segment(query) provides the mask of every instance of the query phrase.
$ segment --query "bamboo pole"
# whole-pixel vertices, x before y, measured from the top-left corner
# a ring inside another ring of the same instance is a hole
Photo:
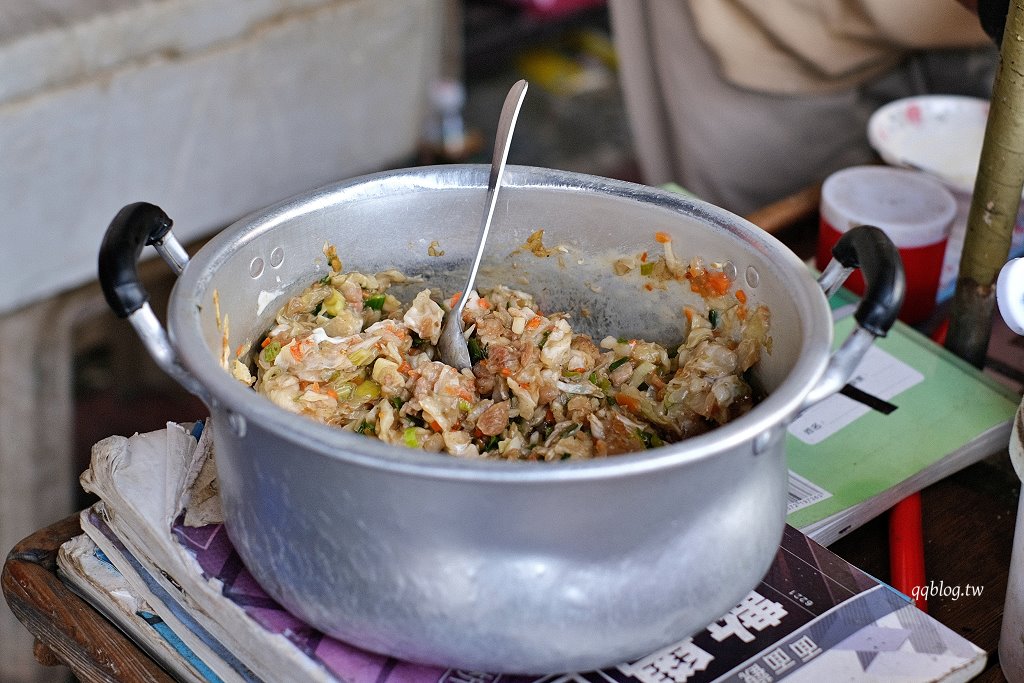
[[[978,172],[974,189],[951,313],[946,347],[977,367],[984,365],[995,307],[995,284],[999,271],[1008,258],[1012,234],[1024,184],[1024,0],[1013,0],[1010,4],[1001,49],[1001,56],[995,79]]]

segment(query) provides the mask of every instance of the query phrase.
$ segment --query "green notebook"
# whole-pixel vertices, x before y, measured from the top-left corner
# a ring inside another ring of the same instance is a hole
[[[898,321],[886,337],[876,339],[850,384],[897,407],[888,415],[842,395],[835,395],[802,412],[789,427],[786,444],[790,478],[790,501],[787,521],[820,543],[828,544],[888,509],[904,497],[1006,447],[1020,396],[910,327]],[[852,315],[857,299],[844,289],[832,299],[837,347],[855,325]]]
[[[789,510],[787,522],[825,546],[882,513],[908,495],[1007,447],[1013,418],[1022,397],[899,320],[884,338],[877,339],[859,366],[851,385],[897,407],[887,415],[843,395],[835,395],[802,412],[791,424],[785,441],[789,470]],[[852,316],[859,299],[845,288],[830,299],[835,327],[835,348],[846,338],[855,324]],[[695,198],[687,189],[669,182],[661,187]]]

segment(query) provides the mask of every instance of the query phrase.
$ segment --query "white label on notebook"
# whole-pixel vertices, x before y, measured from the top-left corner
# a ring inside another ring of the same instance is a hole
[[[914,368],[876,346],[871,346],[868,350],[855,372],[850,384],[861,390],[878,398],[888,400],[924,380],[924,376]],[[817,444],[870,411],[869,407],[844,395],[836,394],[803,411],[789,426],[789,432],[802,441],[811,445]]]
[[[792,470],[788,470],[788,491],[787,515],[795,511],[831,497],[832,493],[796,473]]]

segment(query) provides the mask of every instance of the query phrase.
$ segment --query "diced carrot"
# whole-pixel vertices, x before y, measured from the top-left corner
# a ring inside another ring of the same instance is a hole
[[[477,301],[479,301],[479,306],[484,309],[490,309],[491,305],[489,301],[485,298],[481,298]]]
[[[328,388],[326,392],[327,395],[332,398],[332,399],[337,401],[339,397],[338,396],[337,392],[333,389],[332,388]]]
[[[640,260],[642,263],[646,263],[648,258],[648,252],[644,251],[645,252],[642,252],[640,256]]]
[[[403,360],[403,362],[398,366],[397,371],[402,374],[408,374],[412,369],[408,362]]]
[[[746,320],[748,312],[745,304],[741,304],[737,309],[737,318],[742,321]]]
[[[555,417],[553,412],[550,407],[546,409],[545,418],[546,421],[551,423],[555,422]]]
[[[541,316],[537,315],[532,318],[526,323],[526,328],[531,330],[535,329],[540,326],[543,322]]]
[[[243,343],[237,347],[236,352],[236,357],[240,358],[244,353],[245,351],[245,344]]]
[[[655,233],[655,240],[659,243],[663,244],[667,243],[671,241],[671,236],[664,232],[660,231]]]
[[[458,303],[462,295],[461,290],[453,294],[449,301],[449,308],[454,309]]]
[[[443,431],[442,427],[438,421],[434,420],[433,419],[430,423],[430,427],[436,432],[441,432]]]
[[[738,289],[735,293],[735,297],[740,303],[745,304],[747,301],[747,296],[743,289]]]
[[[639,402],[636,398],[621,392],[620,392],[615,395],[615,400],[618,405],[622,406],[635,413],[639,412],[640,408]]]
[[[727,275],[723,272],[711,272],[707,274],[707,281],[708,285],[716,294],[721,295],[726,293],[731,283]]]
[[[504,368],[501,368],[500,373],[503,377],[507,377],[511,376],[512,373],[510,369],[506,367],[502,367]]]
[[[688,306],[684,306],[684,313],[687,321],[692,323],[693,317],[695,313],[694,309]]]
[[[290,346],[290,352],[292,356],[296,362],[300,362],[302,360],[303,354],[301,346],[298,342],[293,342]]]
[[[458,396],[462,399],[468,402],[473,402],[473,397],[471,392],[464,388],[460,388],[458,392]]]
[[[312,390],[316,393],[320,393],[320,387],[318,382],[314,382],[312,385]]]
[[[271,339],[268,335],[261,343],[261,348],[265,348],[271,343]]]
[[[645,290],[649,291],[653,291],[654,288],[652,284],[648,283],[647,282],[644,286]]]

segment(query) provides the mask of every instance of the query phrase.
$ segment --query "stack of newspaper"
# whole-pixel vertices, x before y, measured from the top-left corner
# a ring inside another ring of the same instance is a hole
[[[533,676],[500,676],[420,665],[353,648],[306,625],[274,602],[249,575],[225,532],[218,497],[211,424],[188,426],[169,423],[166,429],[129,438],[111,437],[94,446],[91,466],[82,476],[83,487],[101,500],[81,514],[82,534],[63,545],[57,561],[62,577],[174,676],[184,681],[345,681],[353,683],[428,683],[508,680],[513,683],[576,681],[598,683],[682,683],[688,681],[819,681],[825,676],[867,681],[966,681],[985,666],[984,652],[913,606],[907,598],[864,573],[789,526],[767,577],[738,605],[699,633],[643,658],[604,671]]]

